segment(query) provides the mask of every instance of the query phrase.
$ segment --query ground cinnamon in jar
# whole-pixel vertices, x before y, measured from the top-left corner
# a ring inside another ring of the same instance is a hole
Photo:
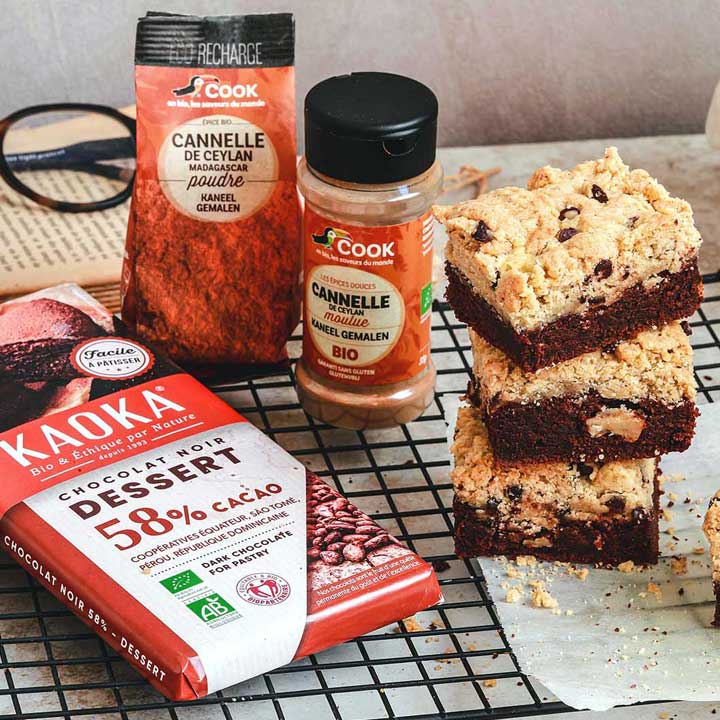
[[[393,74],[364,72],[327,79],[310,90],[305,101],[305,155],[299,167],[298,183],[305,200],[303,231],[304,257],[304,309],[303,354],[297,365],[298,396],[306,412],[330,424],[355,429],[387,427],[409,422],[419,416],[432,401],[436,374],[430,355],[433,223],[429,208],[442,186],[442,171],[435,159],[437,99],[430,89],[415,80]]]

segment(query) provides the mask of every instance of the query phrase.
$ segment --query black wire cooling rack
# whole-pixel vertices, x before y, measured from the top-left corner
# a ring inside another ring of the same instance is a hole
[[[252,718],[256,720],[334,720],[506,718],[560,713],[570,710],[521,672],[475,564],[455,558],[452,549],[451,489],[443,407],[448,394],[464,391],[470,366],[467,332],[445,304],[435,304],[433,319],[433,356],[439,374],[435,402],[417,422],[392,430],[357,432],[334,429],[307,418],[297,403],[292,369],[285,375],[253,379],[213,388],[263,430],[384,525],[436,566],[446,600],[445,605],[288,666],[193,703],[171,703],[149,687],[130,667],[15,564],[0,555],[0,718],[108,718],[128,720]],[[711,402],[720,397],[720,273],[705,277],[706,299],[702,309],[692,320],[699,402]],[[298,355],[298,338],[291,341],[291,355]]]

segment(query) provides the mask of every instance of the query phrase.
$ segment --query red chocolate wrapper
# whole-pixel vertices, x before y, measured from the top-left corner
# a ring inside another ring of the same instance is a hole
[[[61,286],[0,305],[0,394],[0,470],[4,479],[0,495],[0,539],[3,549],[170,699],[183,700],[198,698],[415,613],[442,600],[434,570],[199,383],[129,333],[124,326],[76,286]]]

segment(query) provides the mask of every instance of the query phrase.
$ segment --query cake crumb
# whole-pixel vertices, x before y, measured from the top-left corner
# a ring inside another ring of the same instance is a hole
[[[662,590],[660,586],[653,582],[649,582],[647,586],[647,592],[655,595],[656,599],[661,599],[662,595]]]
[[[536,557],[531,555],[527,555],[523,556],[518,556],[515,561],[518,566],[535,566],[537,562]]]
[[[424,629],[417,620],[415,616],[411,616],[402,620],[403,624],[408,632],[419,632],[424,630]]]
[[[511,578],[517,578],[521,577],[521,573],[520,572],[517,568],[512,566],[508,566],[506,570],[506,575]]]
[[[663,519],[668,522],[672,521],[673,517],[673,512],[668,509],[664,509],[662,515],[663,515]]]
[[[497,679],[488,679],[483,681],[483,686],[487,688],[492,688],[496,687],[497,683]]]
[[[628,560],[619,564],[617,567],[618,570],[623,573],[632,573],[635,568],[635,564],[633,560]]]
[[[505,599],[507,603],[518,603],[522,599],[523,593],[519,588],[515,587],[510,587],[507,591]]]
[[[575,577],[581,581],[585,581],[589,575],[589,571],[588,568],[578,568],[570,567],[568,570],[569,575]]]
[[[552,609],[558,607],[558,601],[550,595],[550,593],[546,590],[542,584],[538,584],[533,591],[532,600],[532,605],[537,608],[541,608]]]
[[[697,546],[699,547],[694,547],[692,550],[693,554],[700,555],[704,555],[705,553],[705,548],[701,547]]]
[[[674,474],[667,476],[662,476],[664,477],[671,482],[675,483],[684,481],[686,477],[681,474]]]
[[[688,564],[687,557],[681,556],[676,556],[671,559],[671,563],[672,569],[675,575],[685,575],[687,572],[687,566]]]

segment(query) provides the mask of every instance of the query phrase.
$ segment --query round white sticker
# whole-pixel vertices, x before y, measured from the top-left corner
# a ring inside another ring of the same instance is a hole
[[[263,129],[237,117],[225,115],[210,115],[191,120],[173,129],[166,138],[160,150],[158,161],[158,178],[164,193],[177,210],[185,215],[205,222],[229,222],[243,219],[253,214],[263,206],[273,192],[278,180],[278,160],[274,145]]]
[[[394,348],[401,336],[405,320],[405,307],[402,294],[391,282],[381,276],[352,267],[329,265],[319,265],[311,271],[307,280],[306,302],[309,331],[317,348],[327,359],[340,365],[355,367],[364,367],[380,361]]]
[[[147,371],[152,365],[154,361],[153,356],[147,348],[135,341],[119,337],[104,337],[89,340],[76,347],[71,357],[72,363],[79,371],[88,376],[104,379],[125,379],[135,377]]]

